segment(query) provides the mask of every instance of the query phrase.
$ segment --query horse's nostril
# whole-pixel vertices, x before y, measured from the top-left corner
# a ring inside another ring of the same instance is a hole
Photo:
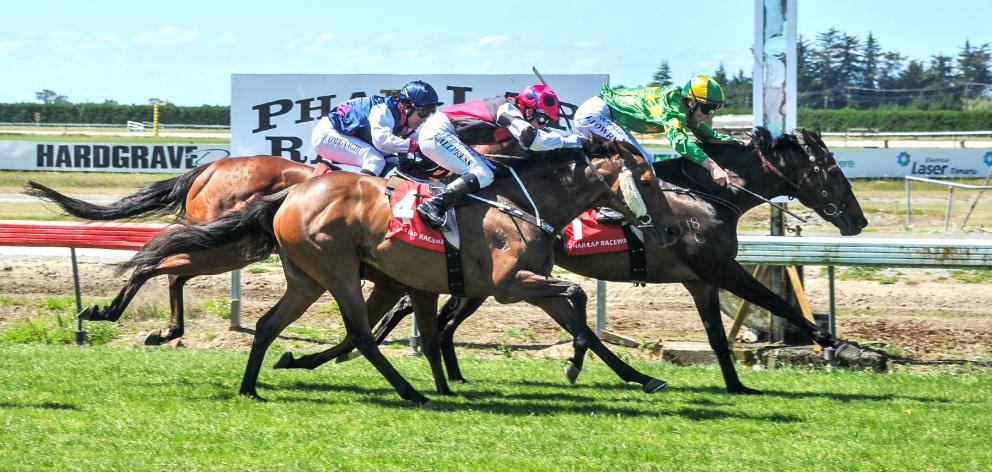
[[[864,227],[868,226],[869,222],[868,221],[865,217],[861,216],[856,221],[856,222],[860,227]]]

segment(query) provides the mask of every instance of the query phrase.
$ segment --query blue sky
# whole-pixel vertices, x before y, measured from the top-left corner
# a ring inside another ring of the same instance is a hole
[[[181,105],[229,104],[231,73],[527,73],[534,64],[544,73],[608,73],[613,84],[636,85],[646,83],[661,61],[668,59],[676,82],[698,73],[710,73],[722,62],[730,73],[742,68],[750,74],[753,33],[753,0],[715,1],[542,2],[526,1],[479,2],[391,1],[350,2],[285,0],[281,1],[53,1],[5,1],[0,7],[0,60],[5,74],[0,85],[0,102],[34,101],[36,91],[49,88],[75,101],[117,100],[122,103],[147,103],[148,97],[160,97]],[[974,43],[992,42],[988,21],[992,14],[992,2],[986,0],[934,1],[799,0],[799,33],[808,39],[831,27],[865,38],[871,30],[886,50],[896,50],[912,58],[927,58],[937,53],[955,54],[967,38]]]

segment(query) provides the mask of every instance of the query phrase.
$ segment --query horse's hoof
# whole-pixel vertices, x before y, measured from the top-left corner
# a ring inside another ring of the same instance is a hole
[[[406,400],[408,400],[420,406],[428,406],[430,400],[426,397],[421,394],[415,392]]]
[[[342,363],[363,356],[359,351],[352,351],[348,353],[338,356],[335,360],[336,363]]]
[[[668,384],[666,381],[653,378],[644,384],[642,388],[644,392],[649,394],[658,392],[666,388]]]
[[[570,384],[575,384],[578,376],[582,370],[574,364],[572,360],[568,360],[565,365],[564,370],[565,375],[568,380]]]
[[[94,313],[99,310],[99,305],[93,305],[82,310],[77,316],[79,319],[88,321],[93,320]]]
[[[250,391],[240,391],[239,394],[240,396],[261,402],[266,402],[269,401],[259,395],[256,391],[252,390]]]
[[[742,385],[740,385],[733,388],[728,388],[728,393],[736,395],[761,395],[764,393],[761,391],[756,389],[752,389]]]
[[[287,369],[292,368],[293,363],[295,359],[291,352],[284,352],[273,366],[273,369]]]
[[[161,335],[161,330],[155,330],[148,333],[143,342],[146,346],[157,346],[161,345],[164,341]]]

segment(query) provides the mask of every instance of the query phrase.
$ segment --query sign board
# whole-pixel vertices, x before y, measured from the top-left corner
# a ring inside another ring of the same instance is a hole
[[[182,173],[199,165],[229,156],[229,146],[225,144],[160,144],[84,143],[17,141],[0,141],[0,170],[62,171],[131,172],[164,173]]]
[[[515,94],[526,85],[539,82],[533,74],[492,75],[441,74],[431,75],[298,75],[281,74],[269,75],[233,74],[232,80],[231,127],[231,153],[236,156],[262,154],[279,155],[300,162],[313,162],[311,132],[315,121],[328,113],[342,101],[357,97],[381,94],[386,90],[397,90],[411,80],[422,80],[434,86],[444,104],[455,104],[474,99]],[[545,78],[558,94],[563,107],[564,118],[571,118],[579,104],[588,98],[599,93],[601,87],[610,78],[605,74],[586,74],[582,75],[546,75]],[[554,127],[564,129],[566,123],[562,120]]]

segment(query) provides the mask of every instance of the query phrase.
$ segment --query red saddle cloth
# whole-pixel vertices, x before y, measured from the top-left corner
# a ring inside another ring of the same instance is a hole
[[[567,254],[576,256],[620,252],[628,250],[627,240],[623,231],[619,226],[599,224],[595,219],[598,213],[598,209],[590,209],[583,213],[564,228],[565,240],[565,247]]]
[[[443,253],[445,251],[443,237],[441,231],[427,226],[416,212],[417,205],[431,193],[427,185],[404,180],[397,185],[390,197],[391,214],[386,239],[394,238],[417,247]]]

